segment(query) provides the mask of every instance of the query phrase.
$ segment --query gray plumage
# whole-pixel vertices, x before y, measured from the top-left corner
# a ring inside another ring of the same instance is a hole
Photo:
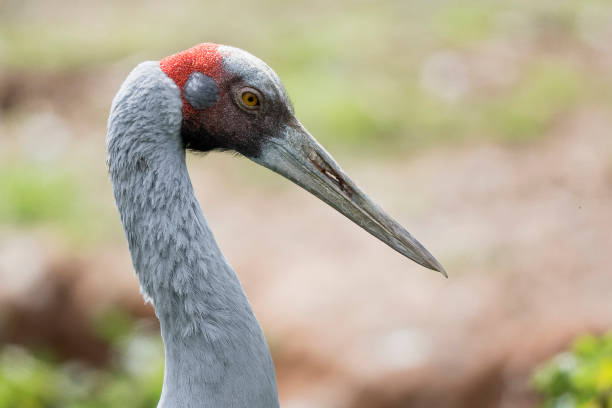
[[[161,70],[157,62],[146,62],[141,64],[129,75],[113,101],[109,120],[107,141],[109,169],[115,197],[143,295],[152,302],[160,322],[165,348],[166,363],[163,392],[158,407],[163,408],[243,408],[278,407],[274,367],[263,335],[237,277],[218,247],[195,198],[185,163],[185,152],[180,136],[182,106],[178,87]]]
[[[231,149],[295,182],[330,205],[394,249],[424,266],[445,273],[442,267],[424,247],[359,189],[295,117],[283,86],[274,71],[259,59],[239,49],[211,44],[203,44],[159,62],[143,62],[129,74],[113,101],[108,123],[107,143],[109,171],[115,198],[143,296],[152,303],[160,321],[166,360],[163,389],[158,408],[274,408],[279,406],[273,362],[263,334],[237,277],[218,247],[195,197],[185,163],[185,148],[201,150]],[[217,66],[193,66],[197,61]],[[211,77],[200,71],[211,71]]]

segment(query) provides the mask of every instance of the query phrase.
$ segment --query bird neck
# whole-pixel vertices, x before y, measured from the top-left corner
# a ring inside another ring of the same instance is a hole
[[[278,407],[274,369],[265,339],[237,277],[219,249],[195,198],[185,163],[185,153],[180,136],[182,106],[179,89],[159,68],[158,63],[142,63],[129,75],[113,102],[107,136],[108,162],[115,198],[143,295],[152,302],[160,322],[166,357],[163,393],[158,407]]]

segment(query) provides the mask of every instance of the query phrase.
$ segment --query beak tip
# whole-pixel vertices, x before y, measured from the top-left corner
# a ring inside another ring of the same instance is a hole
[[[346,176],[332,158],[298,122],[297,126],[286,126],[284,138],[271,138],[257,157],[251,157],[252,160],[280,174],[304,188],[333,207],[377,238],[404,256],[429,269],[440,272],[444,277],[448,278],[446,271],[434,257],[407,231],[381,209]]]
[[[430,259],[427,265],[423,265],[430,269],[436,271],[440,273],[446,278],[448,279],[448,275],[446,271],[442,265],[434,258]]]
[[[449,278],[445,269],[429,251],[407,233],[406,233],[409,239],[405,240],[405,244],[400,249],[395,249],[411,260],[426,268],[441,273],[445,278]]]

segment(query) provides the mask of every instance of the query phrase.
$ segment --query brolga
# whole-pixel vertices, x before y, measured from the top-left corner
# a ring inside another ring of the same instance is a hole
[[[286,93],[276,73],[262,61],[241,49],[209,43],[204,43],[158,61],[141,63],[130,73],[113,100],[107,131],[108,166],[115,198],[143,296],[152,303],[160,323],[165,353],[165,366],[163,386],[158,408],[270,408],[279,406],[274,367],[263,333],[237,277],[217,245],[194,194],[185,162],[185,151],[232,150],[280,174],[312,193],[397,251],[425,267],[445,273],[443,268],[423,246],[358,188],[296,118]]]

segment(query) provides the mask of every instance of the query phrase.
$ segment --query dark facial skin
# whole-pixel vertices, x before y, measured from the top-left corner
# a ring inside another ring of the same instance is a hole
[[[237,61],[224,61],[224,69],[215,81],[218,87],[218,99],[215,105],[201,109],[191,109],[184,111],[182,135],[186,148],[196,151],[225,150],[233,150],[248,157],[257,157],[265,140],[272,137],[282,137],[282,131],[286,126],[296,122],[289,102],[278,78],[246,61],[242,60]],[[254,94],[258,101],[254,107],[248,107],[242,97],[244,92]]]

